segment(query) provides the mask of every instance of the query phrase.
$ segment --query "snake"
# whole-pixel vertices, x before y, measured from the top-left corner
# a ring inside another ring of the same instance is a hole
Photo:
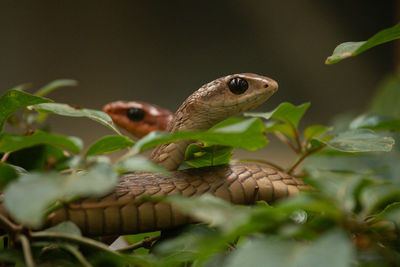
[[[181,195],[189,197],[194,197],[209,194],[235,204],[244,205],[250,205],[261,200],[271,203],[279,199],[297,195],[301,190],[311,188],[300,179],[294,177],[270,167],[253,163],[240,163],[199,168],[188,169],[181,171],[176,170],[184,158],[185,149],[192,141],[180,141],[161,145],[152,150],[151,160],[172,171],[170,176],[164,174],[139,172],[122,176],[118,184],[112,192],[102,197],[85,198],[68,205],[62,207],[48,216],[46,226],[54,225],[67,220],[74,222],[85,235],[94,236],[133,234],[168,229],[196,221],[178,210],[175,206],[169,203],[142,201],[143,197],[161,197],[173,195]],[[225,76],[203,85],[183,102],[168,124],[167,131],[171,133],[183,130],[201,130],[206,129],[227,118],[257,107],[275,93],[278,88],[278,83],[267,77],[250,73],[244,73]]]

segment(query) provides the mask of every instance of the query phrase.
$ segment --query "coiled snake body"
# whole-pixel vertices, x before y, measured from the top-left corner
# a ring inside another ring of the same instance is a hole
[[[72,221],[78,225],[84,234],[91,235],[115,235],[139,233],[169,228],[191,222],[191,219],[183,215],[172,205],[165,203],[155,203],[139,201],[141,196],[163,196],[175,194],[181,194],[187,196],[197,196],[208,193],[226,200],[235,204],[251,204],[255,201],[260,200],[271,202],[277,199],[298,194],[301,189],[308,187],[304,182],[272,168],[255,164],[244,163],[179,171],[175,171],[183,160],[185,151],[189,141],[178,142],[159,146],[152,153],[151,159],[173,172],[172,178],[162,174],[138,173],[123,176],[114,191],[104,197],[84,199],[54,212],[49,218],[49,223],[54,224],[67,220]],[[277,83],[270,78],[248,73],[225,76],[203,86],[186,100],[177,111],[168,126],[168,131],[207,129],[213,125],[227,118],[256,107],[268,99],[277,89]]]

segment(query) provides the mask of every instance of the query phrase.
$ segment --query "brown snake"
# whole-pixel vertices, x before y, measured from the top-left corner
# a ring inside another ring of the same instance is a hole
[[[152,160],[173,171],[172,178],[161,174],[137,173],[123,176],[114,191],[104,197],[84,199],[62,208],[49,216],[48,225],[52,225],[66,220],[72,221],[78,225],[85,235],[114,235],[131,234],[166,229],[193,221],[178,211],[174,206],[166,203],[141,202],[140,197],[145,196],[163,196],[177,194],[188,196],[197,196],[208,193],[236,204],[251,204],[255,201],[260,200],[271,202],[281,198],[298,194],[301,189],[310,188],[304,182],[272,168],[255,164],[244,163],[179,171],[174,171],[183,160],[185,150],[190,141],[182,141],[157,147],[152,154]],[[168,131],[207,129],[218,122],[247,110],[257,107],[271,96],[277,89],[277,83],[269,78],[253,74],[236,74],[220,78],[203,86],[186,100],[177,111],[168,127]]]

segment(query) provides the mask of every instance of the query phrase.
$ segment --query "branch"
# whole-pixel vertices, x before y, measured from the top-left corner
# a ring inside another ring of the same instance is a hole
[[[26,266],[29,267],[34,267],[35,265],[32,255],[32,253],[30,245],[28,238],[24,235],[20,235],[19,237],[19,241],[21,242],[22,247],[25,260]]]
[[[321,146],[311,150],[309,150],[303,154],[297,160],[286,172],[289,174],[292,174],[295,169],[296,168],[297,168],[300,163],[307,157],[312,154],[319,151],[325,147],[325,145]]]
[[[92,266],[86,259],[83,255],[75,246],[67,244],[64,244],[60,246],[62,247],[68,251],[79,261],[82,266],[87,267],[92,267]]]
[[[67,241],[71,242],[76,243],[90,247],[106,252],[116,255],[120,255],[118,253],[110,249],[105,245],[92,239],[84,237],[82,237],[70,234],[62,233],[51,232],[39,231],[41,232],[37,232],[31,233],[31,238],[34,239],[45,239]]]
[[[122,252],[134,250],[143,247],[149,249],[154,241],[158,240],[160,238],[160,234],[154,236],[147,238],[146,238],[138,242],[133,244],[116,250],[118,252]]]
[[[279,132],[273,132],[274,136],[276,137],[282,142],[287,145],[297,154],[299,153],[298,149],[294,146],[286,136]]]
[[[22,228],[22,226],[14,224],[14,223],[5,216],[2,214],[0,214],[0,224],[2,224],[6,229],[4,230],[15,233],[16,232],[21,230]]]

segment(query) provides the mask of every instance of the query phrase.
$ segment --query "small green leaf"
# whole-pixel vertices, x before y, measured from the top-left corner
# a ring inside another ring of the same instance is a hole
[[[276,237],[257,237],[249,239],[244,245],[231,253],[226,262],[226,266],[234,267],[249,266],[269,266],[273,267],[278,266],[295,267],[306,266],[315,267],[319,266],[338,267],[352,266],[355,256],[355,251],[348,237],[341,230],[336,230],[327,233],[311,244],[303,243],[290,240],[286,240]],[[335,257],[332,257],[332,251],[335,251]]]
[[[244,116],[254,117],[258,117],[263,118],[267,120],[273,118],[271,119],[275,119],[280,120],[284,122],[289,123],[294,127],[297,128],[300,120],[309,107],[311,103],[305,103],[298,106],[294,106],[293,104],[287,102],[283,102],[274,110],[270,112],[263,113],[259,112],[248,112],[244,113]]]
[[[0,131],[2,130],[4,123],[10,115],[23,108],[28,106],[37,104],[42,103],[52,102],[52,100],[36,96],[17,90],[10,90],[0,97]]]
[[[69,137],[61,135],[49,133],[38,130],[36,130],[34,134],[28,136],[16,134],[5,134],[7,133],[0,134],[0,152],[11,152],[41,144],[48,144],[67,149],[74,153],[80,153],[83,145],[81,140],[76,137]]]
[[[68,199],[79,197],[87,197],[102,196],[112,190],[118,182],[118,175],[113,170],[111,166],[103,163],[94,165],[88,172],[83,172],[67,176],[55,172],[39,173],[35,173],[23,175],[16,181],[9,184],[4,191],[4,204],[7,209],[13,218],[20,223],[36,228],[42,224],[47,208],[57,200]]]
[[[210,144],[216,144],[249,150],[252,151],[259,149],[269,144],[264,135],[264,124],[258,119],[246,119],[234,124],[230,124],[224,127],[213,129],[206,131],[198,131],[176,132],[172,134],[161,132],[152,132],[141,139],[133,146],[131,150],[126,156],[127,157],[134,155],[142,151],[161,144],[184,140],[196,140]]]
[[[306,139],[307,142],[311,141],[311,140],[320,136],[325,133],[330,129],[326,127],[321,125],[310,125],[312,126],[308,126],[304,131],[304,135]]]
[[[1,162],[0,163],[0,190],[3,190],[6,185],[10,182],[14,180],[18,177],[17,171],[11,166],[8,164]]]
[[[129,138],[125,136],[114,135],[112,136],[106,136],[98,140],[89,147],[85,154],[86,157],[96,155],[109,153],[117,151],[121,149],[133,146],[135,143]]]
[[[400,98],[400,72],[397,72],[390,75],[379,85],[376,93],[372,99],[369,109],[370,112],[373,113],[384,115],[398,119],[400,118],[400,105],[398,105],[398,101]]]
[[[119,162],[115,164],[116,169],[117,167],[118,172],[123,173],[135,171],[148,172],[163,173],[167,175],[171,175],[169,171],[166,169],[146,158],[138,156],[134,157],[131,157]]]
[[[67,87],[76,86],[78,85],[78,82],[76,80],[68,79],[59,79],[51,82],[39,89],[34,95],[42,97],[50,93],[56,89],[63,87]]]
[[[267,132],[275,132],[280,133],[285,135],[293,140],[297,139],[296,138],[296,131],[291,124],[286,122],[282,123],[277,121],[269,121],[265,123],[266,131]]]
[[[357,129],[341,133],[329,140],[326,144],[332,148],[340,151],[349,152],[366,152],[381,151],[386,152],[391,151],[394,144],[394,139],[391,137],[383,137],[376,134],[373,131],[365,129]]]
[[[64,116],[75,117],[86,117],[102,124],[106,126],[116,132],[117,134],[122,135],[116,127],[113,122],[111,118],[105,113],[101,111],[76,107],[70,105],[57,103],[43,103],[45,104],[40,104],[29,107],[38,110],[44,112],[44,111]]]
[[[82,236],[81,231],[77,225],[70,221],[64,221],[66,222],[62,222],[52,227],[45,229],[44,232],[45,232],[66,233],[77,236]]]
[[[377,184],[371,185],[364,189],[361,193],[361,203],[363,207],[366,214],[370,214],[372,212],[377,210],[382,209],[388,204],[392,202],[400,202],[400,184],[385,183],[387,184]]]
[[[194,143],[189,145],[186,151],[185,158],[186,163],[195,168],[210,166],[215,166],[229,163],[232,155],[233,148],[231,147],[217,145],[205,146],[199,145]]]
[[[360,116],[359,116],[352,121],[349,126],[350,129],[357,129],[361,128],[375,130],[399,130],[400,128],[400,119],[397,119],[391,116],[374,114],[364,114]]]
[[[333,64],[338,62],[346,58],[350,57],[355,56],[371,48],[384,43],[400,38],[400,24],[399,24],[379,32],[370,38],[366,41],[356,42],[346,42],[339,45],[335,48],[332,55],[326,59],[325,64]]]

